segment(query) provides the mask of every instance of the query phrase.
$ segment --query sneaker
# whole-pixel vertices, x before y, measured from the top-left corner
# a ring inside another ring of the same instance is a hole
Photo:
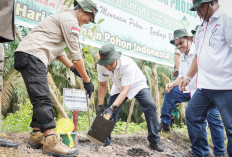
[[[149,147],[157,151],[162,152],[166,149],[164,145],[160,142],[156,142],[158,143],[149,143]]]
[[[51,136],[47,136],[44,141],[43,148],[43,154],[47,154],[60,157],[73,157],[78,155],[79,153],[78,149],[76,148],[71,148],[62,143],[62,140],[59,135],[49,135]]]
[[[106,141],[105,141],[103,146],[105,147],[109,145],[110,145],[111,141],[110,137],[109,139],[108,137]]]
[[[17,142],[7,141],[2,138],[0,138],[0,146],[7,147],[14,147],[14,148],[18,147],[19,144]]]
[[[166,132],[170,132],[171,128],[170,125],[161,123],[159,125],[159,132],[162,131]]]
[[[30,146],[30,147],[34,149],[38,149],[42,148],[43,144],[42,142],[44,137],[43,133],[39,132],[33,133],[35,132],[31,132],[30,135],[28,142],[28,143]]]

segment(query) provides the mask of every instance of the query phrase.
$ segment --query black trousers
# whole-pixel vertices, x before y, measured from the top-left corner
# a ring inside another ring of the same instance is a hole
[[[31,102],[33,106],[33,114],[32,121],[30,125],[32,127],[39,127],[42,132],[56,127],[54,120],[53,106],[47,79],[47,71],[46,67],[42,61],[38,58],[32,55],[22,52],[15,52],[15,56],[14,61],[15,61],[15,65],[14,65],[16,70],[20,71],[25,83],[29,96]]]

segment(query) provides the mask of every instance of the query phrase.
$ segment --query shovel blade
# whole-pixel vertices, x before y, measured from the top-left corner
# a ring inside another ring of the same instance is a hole
[[[113,130],[114,126],[114,123],[112,121],[108,120],[101,116],[97,116],[94,121],[89,131],[88,132],[87,136],[90,140],[95,142],[99,144],[104,144],[104,143],[107,139]]]

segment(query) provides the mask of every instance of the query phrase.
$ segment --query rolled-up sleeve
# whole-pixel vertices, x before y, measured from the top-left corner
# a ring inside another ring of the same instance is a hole
[[[97,65],[98,79],[98,81],[102,82],[106,82],[108,78],[109,77],[104,76],[104,74],[103,76],[104,72],[103,68],[105,68],[99,65]]]
[[[67,56],[66,52],[64,50],[56,57],[63,56]]]
[[[77,30],[80,30],[79,25],[75,22],[77,21],[66,21],[61,24],[61,29],[63,33],[64,38],[68,49],[69,51],[69,56],[71,60],[77,60],[82,59],[82,51],[80,47],[79,38],[79,33],[81,33]]]

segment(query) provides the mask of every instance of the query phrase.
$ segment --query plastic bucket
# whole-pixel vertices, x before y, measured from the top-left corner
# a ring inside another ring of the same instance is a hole
[[[62,142],[66,145],[69,146],[70,142],[70,141],[67,134],[65,133],[60,133],[60,137],[62,138]],[[74,142],[75,140],[75,136],[76,138],[77,133],[72,133],[74,132],[70,133],[73,140]]]

